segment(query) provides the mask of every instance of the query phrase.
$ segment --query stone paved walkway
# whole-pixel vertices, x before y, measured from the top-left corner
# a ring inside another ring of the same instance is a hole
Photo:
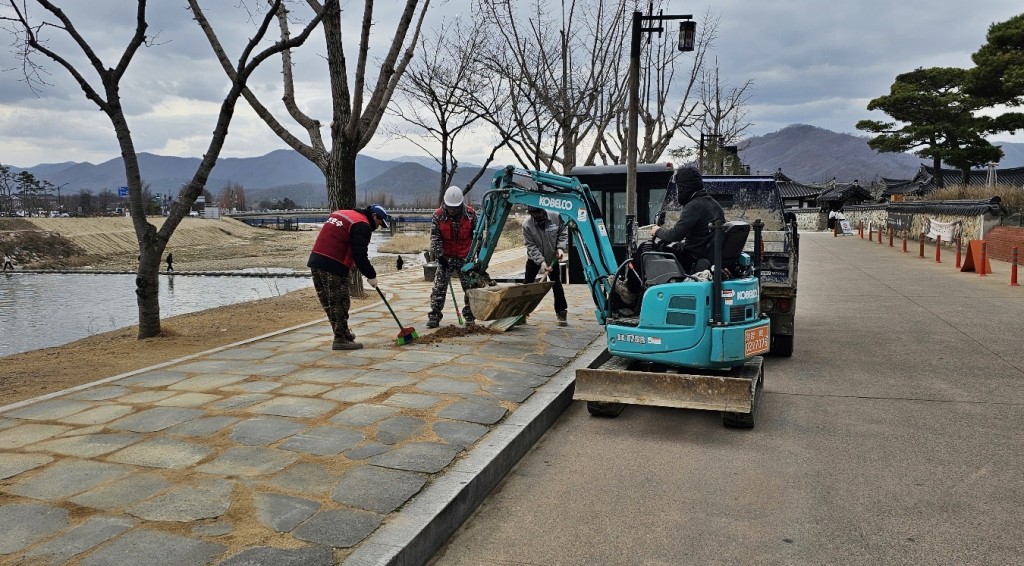
[[[0,563],[108,565],[143,564],[330,564],[344,562],[385,525],[402,523],[402,513],[422,512],[412,503],[429,485],[441,483],[491,432],[600,336],[587,286],[569,285],[570,327],[557,327],[549,296],[525,324],[502,334],[478,334],[435,341],[425,327],[429,285],[418,268],[381,277],[381,286],[403,324],[416,327],[422,338],[402,347],[393,344],[399,328],[382,303],[353,312],[352,325],[365,349],[349,352],[333,352],[326,320],[0,409]],[[450,299],[442,328],[457,323]],[[509,250],[504,260],[521,256],[522,250]],[[353,561],[362,564],[374,553],[365,552]]]

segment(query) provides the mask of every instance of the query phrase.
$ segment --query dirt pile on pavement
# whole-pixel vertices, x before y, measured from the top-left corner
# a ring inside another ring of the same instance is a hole
[[[483,334],[500,334],[500,331],[491,329],[482,325],[478,325],[460,326],[451,325],[442,327],[427,335],[422,335],[414,341],[420,344],[428,344],[444,342],[448,339],[452,338]]]

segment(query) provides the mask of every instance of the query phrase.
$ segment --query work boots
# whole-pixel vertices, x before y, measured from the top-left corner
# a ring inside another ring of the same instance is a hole
[[[558,326],[568,326],[567,317],[567,311],[556,311],[557,322]]]
[[[332,350],[355,350],[360,349],[363,347],[361,343],[355,342],[355,335],[350,329],[346,328],[335,335],[335,338],[332,344]]]
[[[364,346],[362,344],[348,339],[347,337],[335,338],[332,344],[332,350],[357,350],[362,348]]]

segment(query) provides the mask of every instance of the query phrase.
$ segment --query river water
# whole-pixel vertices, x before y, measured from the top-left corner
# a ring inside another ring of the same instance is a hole
[[[138,310],[135,292],[135,275],[17,274],[0,274],[0,356],[60,345],[89,336],[138,324]],[[313,285],[309,276],[280,277],[160,275],[160,313],[163,318],[239,303],[277,296]],[[377,245],[389,238],[375,235],[370,244],[370,256],[387,255],[376,252]],[[266,269],[251,271],[269,273]]]
[[[134,275],[15,274],[3,274],[0,278],[0,356],[64,344],[88,336],[137,324],[138,318]],[[272,278],[227,276],[216,277],[176,275],[160,277],[160,310],[162,318],[243,302],[277,296],[312,285],[309,277],[276,277]]]

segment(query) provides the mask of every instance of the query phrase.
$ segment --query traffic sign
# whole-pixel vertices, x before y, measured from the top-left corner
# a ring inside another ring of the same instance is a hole
[[[129,189],[125,186],[123,186],[118,188],[118,197],[127,197]]]

